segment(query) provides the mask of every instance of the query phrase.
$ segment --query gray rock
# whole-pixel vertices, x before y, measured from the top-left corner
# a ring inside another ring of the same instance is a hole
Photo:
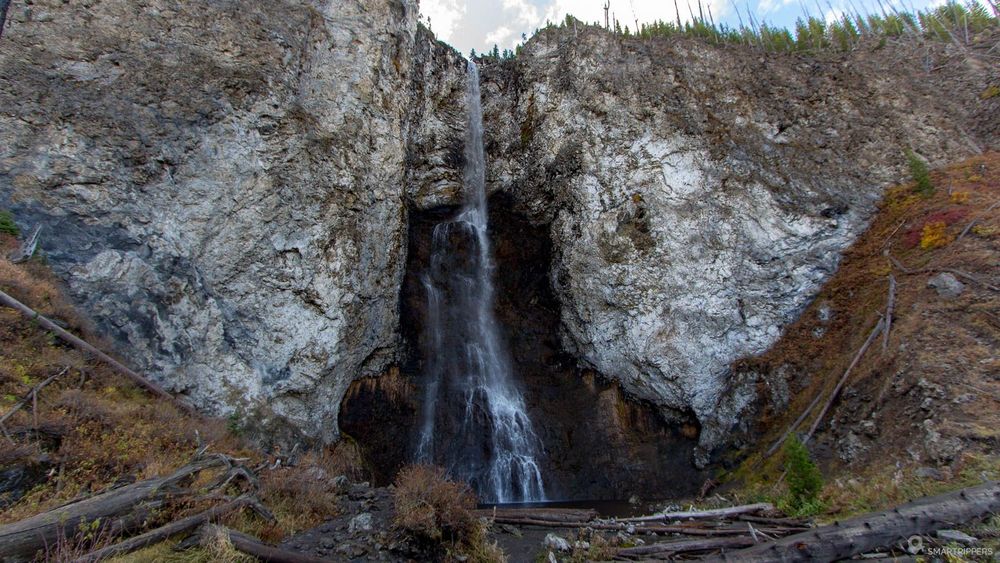
[[[936,532],[936,536],[941,539],[947,541],[951,541],[967,545],[972,545],[980,541],[976,538],[958,530],[946,529],[944,530],[939,530]]]
[[[938,295],[946,299],[954,299],[961,295],[965,287],[953,274],[946,272],[942,272],[930,278],[927,283],[927,286],[936,290]]]
[[[921,478],[939,480],[939,481],[944,479],[944,476],[942,472],[936,468],[923,466],[919,468],[915,471],[916,476]]]
[[[342,489],[348,486],[349,482],[348,478],[344,475],[339,475],[333,479],[333,483],[338,489]]]
[[[572,548],[571,544],[566,539],[552,533],[548,533],[543,540],[543,545],[547,548],[561,552],[569,552]]]
[[[351,519],[349,524],[348,531],[353,534],[354,533],[371,531],[373,528],[373,515],[367,512],[358,515]]]

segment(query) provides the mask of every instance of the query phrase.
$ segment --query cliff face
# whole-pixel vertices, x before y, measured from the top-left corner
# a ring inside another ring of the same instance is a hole
[[[401,359],[399,295],[405,267],[408,212],[459,203],[462,164],[464,60],[417,25],[413,0],[218,1],[35,0],[29,7],[14,5],[0,48],[0,205],[11,209],[22,226],[44,225],[42,249],[75,298],[136,366],[213,413],[253,410],[265,423],[274,414],[313,438],[335,439],[339,405],[351,380],[380,373]],[[630,394],[655,404],[668,419],[700,421],[702,454],[722,443],[756,395],[758,380],[728,376],[732,360],[768,348],[837,266],[840,251],[863,229],[884,184],[899,176],[904,145],[934,160],[968,153],[997,131],[977,95],[998,70],[969,58],[932,74],[901,47],[818,60],[689,42],[623,40],[581,25],[579,31],[548,30],[532,40],[517,60],[487,64],[483,71],[490,190],[508,192],[517,210],[548,231],[552,244],[551,283],[558,301],[562,344],[581,364],[621,383]]]
[[[493,189],[511,192],[519,207],[537,222],[549,224],[555,255],[551,279],[561,305],[563,343],[579,360],[620,381],[630,394],[656,403],[666,417],[679,420],[692,413],[701,423],[699,462],[738,428],[760,385],[783,383],[731,378],[729,366],[736,359],[768,349],[837,267],[841,251],[864,229],[885,184],[901,175],[902,153],[908,145],[933,161],[971,152],[989,135],[996,121],[976,95],[990,83],[974,56],[937,76],[927,73],[920,56],[902,47],[817,58],[772,54],[683,40],[653,42],[616,38],[596,28],[546,30],[530,42],[516,61],[490,67],[484,74]]]
[[[15,8],[0,48],[0,204],[12,209],[22,226],[44,225],[42,248],[75,297],[134,364],[209,411],[224,413],[268,403],[255,417],[281,416],[311,436],[334,439],[339,401],[353,378],[377,374],[397,358],[397,302],[405,255],[406,219],[404,201],[408,182],[447,187],[449,179],[436,177],[434,142],[448,146],[447,133],[432,135],[426,123],[413,136],[432,137],[422,155],[431,165],[412,165],[408,150],[413,106],[447,107],[448,71],[456,75],[458,115],[436,115],[435,127],[451,118],[460,140],[462,59],[418,29],[415,3],[395,1],[280,2],[94,0],[68,3],[45,0]]]

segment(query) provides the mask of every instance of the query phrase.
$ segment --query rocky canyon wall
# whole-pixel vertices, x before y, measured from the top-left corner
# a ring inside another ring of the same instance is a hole
[[[12,209],[22,228],[43,224],[43,252],[75,298],[134,365],[207,411],[285,421],[311,438],[336,439],[338,407],[350,383],[402,362],[398,301],[405,267],[409,212],[456,204],[461,198],[464,60],[418,25],[414,0],[240,2],[233,0],[36,0],[28,6],[15,1],[0,50],[0,207]],[[621,383],[628,394],[655,404],[667,420],[697,419],[701,427],[699,462],[733,430],[764,382],[732,379],[728,367],[734,359],[766,350],[836,268],[840,252],[865,226],[886,183],[899,177],[906,145],[935,162],[966,154],[997,139],[996,106],[976,96],[998,72],[972,56],[939,69],[926,66],[948,47],[897,47],[815,57],[770,54],[685,40],[627,40],[583,25],[540,32],[514,61],[486,62],[482,71],[489,186],[551,238],[550,283],[558,304],[560,343],[581,366]]]
[[[765,351],[811,299],[837,266],[841,252],[865,228],[886,183],[903,176],[904,150],[909,147],[936,163],[997,143],[998,104],[977,97],[998,75],[998,68],[972,53],[955,59],[948,46],[901,44],[840,54],[763,54],[742,46],[714,46],[687,39],[657,41],[623,38],[580,24],[547,29],[533,38],[516,60],[488,67],[484,87],[492,188],[511,193],[518,207],[539,223],[549,224],[555,255],[550,279],[561,305],[562,339],[567,350],[586,365],[621,382],[630,395],[656,403],[667,419],[683,420],[691,411],[701,424],[699,464],[745,422],[748,407],[760,398],[757,389],[783,383],[731,378],[729,366],[735,359]]]
[[[355,378],[378,374],[397,359],[398,329],[397,300],[405,259],[407,184],[445,191],[458,180],[437,171],[453,142],[429,130],[449,118],[449,101],[455,102],[452,129],[461,140],[463,60],[418,28],[415,2],[392,1],[241,2],[225,1],[41,0],[12,6],[11,23],[0,44],[0,207],[10,208],[23,228],[43,224],[42,249],[75,298],[132,363],[207,411],[223,414],[237,411],[248,420],[284,419],[311,437],[335,439],[337,410],[348,384]],[[420,162],[415,163],[410,138],[420,139]],[[425,107],[428,118],[418,119],[417,109]],[[454,67],[455,81],[444,77]]]

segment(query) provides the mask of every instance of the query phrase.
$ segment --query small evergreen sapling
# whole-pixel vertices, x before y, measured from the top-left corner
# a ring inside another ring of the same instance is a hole
[[[18,226],[14,221],[13,215],[8,211],[4,210],[0,210],[0,233],[7,234],[17,237],[20,233]]]
[[[923,196],[928,197],[934,193],[934,187],[931,181],[927,164],[911,150],[907,150],[906,154],[911,175],[914,182],[916,192]]]
[[[815,514],[821,507],[819,494],[823,486],[822,476],[818,468],[811,458],[808,450],[798,437],[793,435],[786,443],[784,450],[784,460],[789,492],[788,505],[791,510],[802,515]]]

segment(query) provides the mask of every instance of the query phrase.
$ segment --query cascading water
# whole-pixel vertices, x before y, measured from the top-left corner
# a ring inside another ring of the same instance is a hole
[[[469,122],[466,136],[464,180],[467,202],[454,219],[434,227],[429,269],[422,279],[427,295],[428,316],[424,343],[428,377],[416,460],[445,466],[451,475],[469,482],[484,501],[501,503],[545,500],[544,487],[537,460],[540,442],[527,415],[523,396],[512,378],[509,354],[500,336],[494,313],[493,264],[487,229],[488,214],[485,187],[485,162],[482,134],[482,117],[478,69],[470,60],[467,73]]]

